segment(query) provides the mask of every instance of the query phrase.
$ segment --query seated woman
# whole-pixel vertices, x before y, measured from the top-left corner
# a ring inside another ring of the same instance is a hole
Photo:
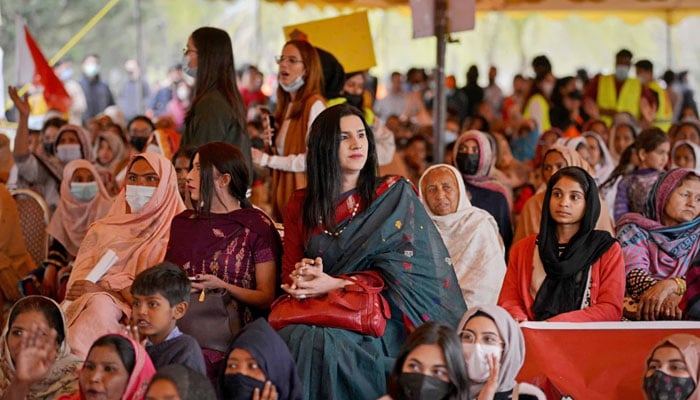
[[[576,151],[566,147],[554,145],[545,152],[541,166],[543,180],[546,186],[552,175],[562,168],[567,167],[578,167],[583,169],[588,173],[593,175],[593,171],[587,162],[582,159]],[[536,194],[525,203],[515,231],[514,242],[521,240],[526,237],[539,232],[545,194],[544,186]],[[614,235],[613,223],[607,208],[602,209],[596,223],[596,229],[606,231]]]
[[[286,344],[263,318],[259,318],[242,329],[234,341],[229,352],[221,385],[221,392],[225,399],[250,399],[259,398],[266,399],[273,398],[281,400],[301,400],[303,396],[303,390],[296,367]]]
[[[67,328],[61,309],[55,301],[41,296],[29,296],[17,301],[9,311],[9,316],[0,339],[0,347],[2,354],[0,365],[0,399],[55,399],[61,395],[74,393],[78,386],[76,371],[80,368],[82,361],[71,354],[67,338]]]
[[[63,178],[61,184],[61,200],[46,230],[53,240],[51,244],[47,258],[42,264],[40,269],[33,271],[28,277],[23,279],[20,284],[25,295],[41,293],[46,296],[62,301],[65,294],[65,284],[70,272],[69,264],[74,260],[89,226],[95,221],[104,217],[108,213],[113,201],[107,192],[94,165],[83,159],[69,162],[63,170]]]
[[[66,300],[73,301],[69,305],[63,302],[71,336],[71,346],[75,354],[83,359],[88,348],[96,338],[109,332],[124,331],[124,322],[128,321],[131,311],[130,287],[135,276],[141,271],[162,261],[165,254],[171,220],[185,208],[178,192],[175,171],[170,161],[161,156],[150,153],[143,153],[132,160],[127,173],[127,185],[120,193],[107,216],[95,222],[88,230],[78,252],[67,286]],[[116,253],[117,260],[95,284],[86,279],[95,266],[109,249]]]
[[[108,176],[110,179],[108,190],[113,195],[117,194],[123,183],[116,180],[116,178],[128,165],[128,149],[121,132],[122,128],[114,123],[109,123],[97,136],[94,148],[95,158],[95,163],[102,172],[102,176]]]
[[[469,381],[469,398],[473,399],[479,396],[491,394],[497,399],[546,399],[545,395],[539,388],[527,383],[517,383],[515,379],[524,363],[525,355],[525,341],[519,325],[508,313],[505,309],[496,305],[486,305],[472,308],[467,312],[460,323],[458,330],[462,344]],[[490,367],[488,357],[493,354],[497,355],[498,364],[495,369]]]
[[[373,134],[359,110],[344,103],[325,110],[313,123],[308,143],[307,163],[308,189],[294,192],[286,211],[282,280],[284,289],[293,296],[302,298],[322,296],[332,290],[340,290],[349,282],[335,276],[370,270],[378,272],[385,281],[384,295],[392,310],[383,337],[374,337],[343,329],[303,324],[290,325],[279,331],[296,361],[307,399],[337,399],[376,398],[386,393],[386,376],[406,335],[406,325],[413,327],[428,321],[442,321],[455,326],[466,308],[450,261],[448,252],[409,182],[397,177],[376,179],[377,161]]]
[[[447,248],[460,285],[465,302],[470,310],[473,306],[496,303],[505,273],[505,250],[495,221],[489,213],[471,205],[462,179],[458,170],[446,164],[438,164],[427,169],[419,181],[420,198],[428,214],[438,229]]]
[[[144,347],[132,339],[119,334],[108,334],[97,339],[90,348],[86,359],[78,377],[79,383],[79,390],[71,396],[63,396],[58,400],[106,399],[143,400],[150,380],[155,373],[155,369]]]
[[[652,351],[647,361],[643,382],[643,387],[648,400],[664,399],[693,400],[700,398],[700,337],[688,334],[673,334],[660,342]]]
[[[216,394],[211,383],[206,377],[186,366],[179,364],[171,364],[158,369],[152,379],[146,392],[145,398],[148,400],[170,400],[174,399],[185,400],[216,400]]]
[[[697,161],[700,156],[700,146],[699,146],[692,142],[683,140],[675,142],[671,151],[671,155],[670,155],[673,168],[687,168],[693,170],[700,171],[700,163]]]
[[[224,296],[224,302],[237,302],[238,316],[243,324],[250,322],[257,316],[266,315],[274,298],[282,248],[281,240],[272,220],[261,211],[252,207],[246,196],[249,179],[249,174],[244,156],[235,146],[222,142],[213,142],[201,146],[196,150],[187,179],[188,188],[196,210],[187,210],[173,218],[165,259],[182,267],[193,280],[192,286],[197,292],[194,298],[203,290],[213,291]],[[195,337],[203,349],[209,377],[215,377],[219,368],[225,359],[227,350],[235,332],[231,332],[218,340],[208,340],[210,333],[202,331],[199,316],[195,313],[187,313],[178,323],[183,332]]]
[[[625,316],[632,319],[652,320],[667,319],[681,319],[682,313],[678,306],[687,286],[685,278],[691,262],[700,248],[700,181],[700,176],[690,169],[674,169],[663,175],[653,186],[648,198],[647,209],[644,215],[633,213],[624,215],[618,222],[617,237],[621,244],[624,258],[628,299]]]
[[[616,321],[621,319],[624,293],[624,263],[620,246],[608,232],[595,230],[595,225],[601,210],[601,203],[596,185],[592,176],[579,167],[567,167],[560,170],[550,178],[545,195],[539,234],[531,235],[516,243],[512,249],[504,282],[497,304],[504,308],[519,322],[527,320],[569,322],[602,321]]]
[[[17,282],[21,280],[27,273],[35,268],[35,263],[32,257],[27,250],[20,222],[18,210],[14,199],[4,184],[0,184],[0,310],[3,310],[5,300],[15,300],[19,299],[21,295],[18,289]]]
[[[427,322],[413,332],[403,345],[398,355],[391,374],[388,379],[388,394],[379,400],[409,400],[414,399],[453,400],[468,399],[469,387],[466,369],[462,355],[459,339],[450,326],[434,322]],[[494,398],[485,396],[478,399],[490,399]]]
[[[513,228],[511,222],[511,208],[512,200],[508,189],[489,175],[491,169],[495,163],[494,153],[486,133],[472,130],[462,134],[455,143],[454,164],[461,173],[471,202],[474,206],[485,210],[491,214],[497,222],[500,233],[507,251],[513,241]]]
[[[614,169],[617,163],[612,157],[605,142],[597,133],[591,131],[589,132],[584,132],[583,135],[589,148],[589,164],[591,165],[595,172],[594,178],[599,185],[606,181],[609,177]]]

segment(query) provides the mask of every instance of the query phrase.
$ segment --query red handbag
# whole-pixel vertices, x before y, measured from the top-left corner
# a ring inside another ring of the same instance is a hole
[[[384,283],[380,275],[372,270],[349,275],[340,275],[339,278],[355,282],[340,289],[331,291],[324,296],[316,298],[298,299],[289,295],[282,296],[273,302],[268,319],[269,323],[274,329],[279,330],[290,324],[303,324],[345,329],[377,337],[383,336],[386,326],[386,320],[392,317],[387,300],[380,294],[384,287]]]

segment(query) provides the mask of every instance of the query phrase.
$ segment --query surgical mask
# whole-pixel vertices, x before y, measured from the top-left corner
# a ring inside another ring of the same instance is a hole
[[[615,69],[615,76],[616,80],[621,81],[623,81],[627,79],[629,74],[630,68],[629,66],[621,65],[617,65]]]
[[[455,157],[457,168],[463,173],[469,175],[476,175],[479,165],[480,158],[479,154],[456,153],[458,154]]]
[[[76,200],[83,202],[88,202],[92,200],[97,194],[98,188],[97,182],[93,181],[94,182],[71,182],[70,187],[71,193]]]
[[[83,67],[83,71],[85,75],[91,78],[96,77],[99,73],[99,65],[95,64],[88,64]]]
[[[193,78],[196,78],[197,72],[197,67],[190,67],[189,65],[190,59],[189,55],[185,55],[187,56],[184,56],[182,64],[183,64],[183,71],[189,76]]]
[[[62,80],[60,81],[66,81],[72,78],[73,74],[73,70],[71,69],[66,69],[60,72],[59,78]]]
[[[406,399],[415,400],[422,400],[426,399],[433,400],[441,400],[447,398],[450,394],[453,388],[453,383],[443,381],[435,377],[416,373],[401,373],[399,380],[399,384]]]
[[[125,198],[127,203],[128,203],[132,213],[139,213],[151,199],[157,187],[144,186],[136,185],[127,185],[125,192]]]
[[[183,86],[181,86],[177,88],[176,93],[177,98],[181,101],[187,100],[188,99],[190,95],[190,91],[187,87]]]
[[[138,152],[142,152],[145,147],[147,142],[149,138],[148,137],[138,136],[133,136],[130,138],[130,142],[131,146],[135,148]]]
[[[688,398],[695,388],[695,384],[691,378],[685,378],[673,377],[661,371],[657,370],[650,376],[644,378],[644,390],[649,400],[659,400],[663,399],[676,400],[674,399],[683,400]]]
[[[542,88],[541,88],[543,93],[547,98],[551,97],[554,87],[554,83],[549,82],[546,82],[542,83]]]
[[[482,383],[488,380],[490,373],[490,369],[487,358],[492,354],[496,354],[500,356],[502,349],[500,346],[488,345],[484,345],[480,343],[462,343],[463,352],[465,356],[465,363],[466,361],[468,375],[470,380],[477,383]]]
[[[291,84],[287,85],[286,85],[280,81],[279,84],[285,92],[289,93],[293,93],[299,90],[305,83],[305,82],[302,76],[300,74]]]
[[[457,137],[458,137],[456,132],[450,130],[446,130],[444,133],[445,144],[446,143],[451,143],[455,141],[456,141]]]
[[[239,373],[235,374],[230,374],[224,375],[222,389],[224,398],[228,400],[249,400],[253,398],[253,393],[255,389],[258,389],[261,394],[265,384],[265,382],[250,377]]]
[[[44,142],[43,145],[44,150],[47,155],[53,155],[53,151],[54,151],[53,147],[53,143],[49,142]]]
[[[363,98],[361,94],[359,95],[346,93],[343,95],[347,101],[348,104],[353,106],[359,109],[362,109]]]
[[[57,146],[56,151],[56,156],[59,160],[65,164],[69,162],[75,160],[82,158],[81,144],[63,144]]]

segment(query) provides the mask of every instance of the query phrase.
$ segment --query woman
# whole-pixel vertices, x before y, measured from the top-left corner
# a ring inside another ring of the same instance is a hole
[[[458,327],[469,380],[469,398],[473,399],[483,393],[494,392],[494,399],[498,400],[515,399],[545,399],[544,395],[540,389],[527,383],[519,383],[515,380],[525,360],[525,341],[519,325],[502,307],[495,305],[485,305],[472,308],[466,313]],[[488,357],[491,353],[497,355],[498,365],[490,369]]]
[[[459,339],[450,326],[433,322],[427,322],[413,332],[403,345],[398,355],[391,374],[388,379],[388,394],[380,400],[406,400],[415,399],[448,400],[467,400],[470,388],[467,379],[467,373],[461,351]],[[484,396],[479,399],[488,399],[493,397]]]
[[[644,392],[649,400],[665,399],[694,400],[700,399],[700,345],[700,339],[696,336],[688,334],[674,334],[662,340],[653,350],[647,360],[643,383]]]
[[[97,339],[90,348],[78,378],[79,382],[79,391],[70,397],[66,396],[58,400],[107,399],[136,400],[143,400],[150,380],[155,373],[155,369],[144,347],[132,339],[119,334],[108,334]]]
[[[81,159],[68,162],[63,171],[63,178],[61,184],[61,201],[46,230],[53,239],[47,258],[42,264],[41,269],[33,271],[27,278],[23,279],[21,283],[24,294],[40,294],[62,301],[65,294],[65,286],[59,291],[63,278],[67,278],[70,272],[69,265],[75,258],[85,235],[90,225],[107,214],[113,202],[102,182],[95,166],[90,162]]]
[[[519,322],[528,320],[570,322],[601,321],[620,321],[624,291],[624,265],[620,246],[608,232],[595,230],[595,224],[601,211],[601,204],[596,185],[591,175],[579,167],[565,167],[554,174],[549,181],[545,195],[539,234],[529,236],[515,244],[511,252],[504,283],[497,303],[504,308]]]
[[[625,149],[634,143],[638,135],[636,126],[624,122],[620,122],[613,125],[610,131],[610,138],[608,142],[610,145],[610,154],[614,161],[614,162],[618,162],[622,155]]]
[[[196,147],[209,142],[222,141],[237,146],[243,153],[247,166],[251,169],[250,141],[246,131],[245,112],[241,96],[237,86],[231,39],[226,31],[211,27],[202,27],[192,32],[188,40],[184,52],[186,71],[195,78],[194,95],[185,119],[185,126],[181,141],[182,146]]]
[[[616,164],[602,138],[595,132],[590,131],[582,133],[588,146],[589,154],[589,163],[593,168],[595,172],[594,178],[599,185],[606,181],[609,177],[614,169]]]
[[[457,169],[447,164],[438,164],[427,169],[419,181],[420,197],[426,211],[436,226],[450,254],[452,264],[456,272],[465,302],[470,310],[473,306],[496,303],[505,273],[505,249],[498,233],[498,227],[492,216],[487,212],[471,205],[461,175]]]
[[[234,341],[229,352],[221,386],[221,391],[225,399],[254,399],[256,395],[263,399],[274,398],[281,400],[302,400],[303,391],[294,361],[286,344],[264,319],[260,318],[244,327]]]
[[[306,179],[304,173],[306,169],[305,155],[307,150],[307,141],[312,123],[325,108],[325,101],[322,95],[322,70],[317,51],[307,41],[293,40],[286,43],[277,61],[279,67],[277,95],[278,102],[274,117],[279,123],[274,139],[273,155],[266,154],[256,149],[251,150],[254,162],[261,166],[266,166],[272,169],[272,194],[273,218],[277,221],[282,220],[283,212],[291,194],[295,190],[306,186]]]
[[[20,222],[18,210],[14,199],[11,194],[4,185],[0,183],[0,311],[6,300],[14,301],[21,297],[17,283],[24,276],[35,268],[35,263],[32,257],[27,250]]]
[[[122,129],[117,124],[110,124],[98,134],[94,151],[96,155],[96,164],[106,171],[110,172],[113,176],[117,176],[118,174],[125,165],[125,160],[128,154],[125,142],[117,131]]]
[[[130,286],[135,276],[141,271],[161,262],[165,254],[172,218],[185,209],[177,189],[177,181],[174,169],[170,161],[161,156],[151,153],[143,153],[133,159],[128,168],[125,189],[120,193],[107,216],[96,222],[89,228],[76,257],[67,286],[66,300],[73,302],[66,308],[66,315],[71,335],[71,344],[74,354],[84,358],[91,343],[98,337],[108,332],[121,331],[131,312]],[[105,274],[94,283],[86,278],[106,253],[112,249],[117,258]]]
[[[543,207],[545,196],[545,188],[548,182],[555,173],[562,168],[575,166],[583,169],[592,176],[593,172],[588,163],[580,157],[579,153],[569,148],[555,145],[551,147],[545,152],[541,168],[544,185],[535,195],[526,202],[521,213],[515,232],[514,242],[521,240],[528,236],[539,232]],[[601,212],[596,224],[596,229],[608,231],[612,234],[614,233],[613,224],[607,209],[603,209]]]
[[[171,364],[158,369],[152,379],[146,392],[145,400],[171,400],[175,399],[184,400],[216,400],[216,395],[214,389],[211,383],[208,379],[199,373],[181,364]]]
[[[377,162],[373,133],[363,119],[360,111],[344,103],[325,110],[314,123],[310,134],[307,158],[309,189],[295,192],[290,200],[285,218],[285,234],[282,277],[285,291],[298,298],[321,296],[332,290],[343,288],[347,281],[333,276],[372,269],[380,273],[386,284],[384,295],[392,310],[383,337],[374,337],[343,329],[306,325],[289,325],[279,332],[289,347],[298,367],[306,399],[337,398],[376,398],[385,393],[385,378],[401,343],[405,340],[406,328],[418,326],[429,320],[442,321],[455,326],[465,307],[454,271],[449,265],[449,254],[410,184],[404,179],[393,177],[378,181],[375,175]],[[352,368],[345,363],[352,359]]]
[[[472,130],[462,134],[455,143],[455,153],[453,163],[462,174],[467,192],[473,205],[489,212],[497,222],[499,230],[507,252],[513,240],[513,230],[511,222],[510,211],[512,201],[510,192],[505,186],[489,175],[495,162],[494,152],[486,133]]]
[[[626,317],[647,320],[672,319],[681,319],[681,312],[678,306],[686,288],[685,277],[691,262],[700,248],[700,181],[700,175],[691,170],[678,168],[662,175],[652,188],[647,201],[645,214],[630,213],[624,216],[617,223],[617,237],[621,244],[624,257],[629,305],[626,304]]]
[[[17,301],[9,311],[9,316],[0,339],[2,355],[0,363],[0,396],[4,399],[55,399],[62,395],[74,393],[78,386],[76,372],[81,364],[81,360],[71,354],[67,338],[67,329],[61,308],[51,299],[40,296],[29,296]]]
[[[698,163],[698,157],[700,157],[700,147],[691,141],[682,140],[675,143],[671,151],[671,156],[670,156],[673,168],[685,168],[693,170],[700,171],[700,163]]]
[[[281,258],[281,242],[272,220],[261,211],[252,207],[246,196],[249,174],[243,155],[235,146],[220,141],[199,146],[192,159],[191,169],[187,176],[188,190],[197,210],[188,210],[173,218],[165,259],[182,267],[193,280],[193,288],[198,294],[204,290],[223,295],[226,302],[234,302],[243,323],[248,323],[259,315],[265,315],[274,299],[276,284]],[[209,376],[216,376],[219,367],[224,361],[234,331],[215,343],[207,340],[208,333],[198,329],[198,315],[189,312],[179,323],[184,332],[196,338],[204,350]]]

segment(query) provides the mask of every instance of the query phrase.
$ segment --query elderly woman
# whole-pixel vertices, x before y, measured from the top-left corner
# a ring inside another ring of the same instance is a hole
[[[700,247],[700,176],[692,170],[679,168],[662,175],[652,188],[648,198],[645,215],[634,213],[626,214],[618,222],[617,237],[621,244],[624,256],[628,298],[626,302],[626,317],[647,320],[672,319],[680,319],[682,313],[678,306],[687,286],[685,281],[685,277],[691,262]]]
[[[430,167],[425,172],[419,182],[420,196],[428,214],[438,229],[449,252],[468,309],[478,305],[495,304],[505,275],[505,250],[495,221],[489,213],[471,205],[463,182],[457,169],[444,163]]]

